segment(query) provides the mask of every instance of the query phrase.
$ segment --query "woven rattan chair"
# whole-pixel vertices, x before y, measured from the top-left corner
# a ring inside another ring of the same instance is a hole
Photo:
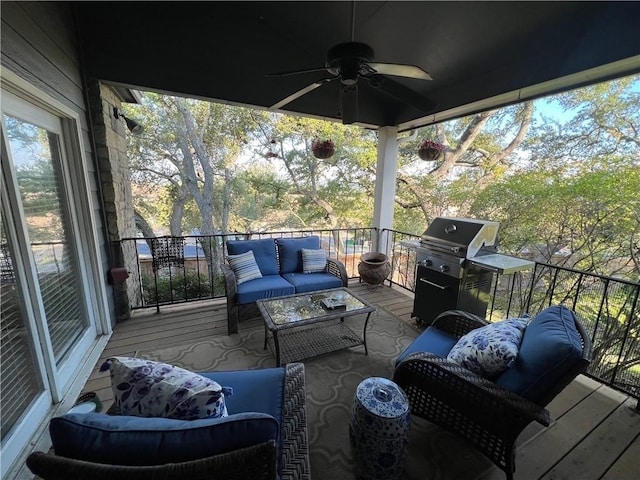
[[[305,377],[304,363],[291,363],[286,365],[283,388],[282,421],[280,428],[280,445],[265,442],[213,456],[186,462],[146,466],[132,466],[103,464],[71,459],[50,453],[34,452],[27,458],[27,465],[33,473],[46,480],[83,480],[117,480],[214,479],[248,480],[276,479],[278,455],[281,463],[280,480],[310,480],[310,468],[307,429]],[[119,415],[118,407],[112,406],[107,413],[113,415]]]
[[[193,461],[155,466],[131,466],[109,465],[89,462],[57,456],[51,453],[35,452],[27,458],[27,465],[32,472],[44,480],[179,480],[210,480],[214,478],[229,480],[276,480],[276,445],[273,440],[231,452]]]
[[[578,375],[584,371],[589,363],[591,352],[591,342],[580,322],[573,316],[582,345],[582,356],[571,369],[535,402],[522,397],[471,371],[442,357],[431,353],[414,351],[400,360],[395,369],[393,380],[404,389],[409,399],[412,414],[437,424],[461,436],[470,442],[506,473],[506,477],[511,480],[515,471],[515,441],[524,428],[534,421],[546,426],[550,424],[550,414],[544,407]],[[448,311],[438,316],[431,327],[458,339],[472,330],[488,324],[485,320],[466,312],[458,311]]]

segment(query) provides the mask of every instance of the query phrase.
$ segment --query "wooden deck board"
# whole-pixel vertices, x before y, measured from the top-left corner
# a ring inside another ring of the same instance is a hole
[[[537,424],[529,425],[521,435],[517,443],[515,480],[555,479],[566,478],[585,480],[634,480],[640,477],[640,414],[632,409],[637,401],[609,388],[586,376],[580,376],[548,405],[553,424],[547,429]],[[223,298],[162,307],[160,314],[151,309],[134,311],[132,318],[116,325],[113,335],[85,386],[84,391],[95,391],[107,409],[111,405],[113,397],[110,384],[109,372],[99,372],[99,368],[106,358],[119,355],[134,356],[138,350],[189,344],[212,336],[227,335],[226,303]],[[382,287],[374,290],[353,280],[349,287],[360,296],[412,324],[413,296],[398,288]],[[483,480],[504,480],[504,472],[494,467],[476,474]],[[240,330],[262,324],[257,318],[240,322]],[[470,453],[470,458],[475,458],[475,453]],[[461,456],[461,468],[465,462]]]
[[[625,401],[626,397],[610,389],[599,388],[570,409],[549,427],[543,430],[534,438],[516,452],[516,468],[517,478],[526,479],[557,478],[546,475],[568,455],[576,446],[582,442],[614,411]],[[489,475],[482,480],[492,480],[502,478],[499,474],[493,472]],[[575,479],[586,477],[574,476]],[[600,478],[596,476],[586,478]]]
[[[578,478],[598,478],[605,473],[617,459],[621,451],[629,447],[640,430],[640,415],[636,412],[632,412],[631,407],[635,404],[635,400],[628,400],[621,404],[581,442],[556,465],[543,479],[565,479],[570,480]],[[637,459],[636,473],[640,470],[640,459]],[[598,451],[597,455],[589,454]],[[623,397],[620,393],[617,398]],[[639,478],[637,474],[634,478]],[[622,478],[632,478],[627,476]]]
[[[636,479],[640,478],[640,433],[637,433],[635,439],[617,460],[615,464],[608,470],[601,480],[611,480],[632,479]]]

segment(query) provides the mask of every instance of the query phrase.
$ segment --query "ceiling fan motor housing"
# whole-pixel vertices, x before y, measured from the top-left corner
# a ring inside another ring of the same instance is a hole
[[[352,85],[356,83],[361,70],[361,65],[373,61],[374,57],[374,52],[372,48],[364,43],[356,42],[349,42],[336,45],[330,48],[327,54],[326,66],[333,75],[340,75],[341,82],[345,85]]]

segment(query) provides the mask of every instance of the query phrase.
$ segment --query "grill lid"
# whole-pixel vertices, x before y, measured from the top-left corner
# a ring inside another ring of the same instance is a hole
[[[499,222],[474,219],[447,217],[436,217],[422,234],[421,242],[427,246],[463,257],[473,258],[482,247],[490,247],[496,245]]]

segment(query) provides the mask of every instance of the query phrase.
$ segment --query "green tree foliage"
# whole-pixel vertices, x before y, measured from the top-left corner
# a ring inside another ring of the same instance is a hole
[[[501,249],[515,255],[532,255],[536,260],[575,268],[604,275],[617,274],[629,278],[635,270],[637,276],[638,270],[631,257],[638,254],[638,246],[633,239],[633,233],[638,227],[640,207],[640,170],[633,165],[614,164],[589,171],[582,171],[569,177],[564,169],[545,168],[516,175],[490,186],[478,195],[471,213],[481,218],[492,218],[501,222]]]
[[[211,234],[218,230],[226,231],[228,223],[236,165],[244,146],[248,144],[262,113],[248,109],[175,97],[147,94],[142,105],[133,112],[146,126],[145,134],[133,138],[130,148],[131,167],[134,172],[133,180],[167,189],[166,194],[173,201],[169,224],[172,235],[180,235],[184,229],[183,218],[190,201],[198,209],[200,224],[188,226],[198,228],[202,234]]]
[[[493,182],[503,177],[517,159],[518,150],[525,138],[531,124],[534,106],[532,102],[526,102],[520,105],[482,113],[461,119],[419,129],[416,138],[401,145],[399,161],[400,168],[398,176],[397,202],[406,212],[398,211],[400,223],[405,224],[421,219],[413,228],[406,228],[410,233],[419,233],[434,217],[446,214],[460,216],[466,216],[476,195]],[[446,148],[441,158],[435,161],[421,161],[416,155],[423,140],[432,140],[444,144]],[[416,211],[422,213],[418,217]]]
[[[637,88],[637,76],[573,91],[556,97],[557,102],[575,114],[571,119],[562,123],[543,117],[526,141],[527,157],[523,167],[478,195],[472,210],[472,214],[501,220],[501,244],[515,254],[526,249],[541,260],[606,275],[618,275],[628,279],[638,280],[640,247],[640,111],[640,93]]]
[[[357,128],[323,121],[274,114],[270,118],[270,122],[262,124],[262,134],[260,147],[271,168],[278,172],[277,178],[288,183],[288,214],[283,216],[289,219],[291,227],[304,228],[311,226],[329,228],[369,226],[372,209],[372,187],[375,175],[376,144],[374,134]],[[328,159],[319,159],[313,156],[311,147],[314,140],[331,140],[336,148],[334,156]]]

